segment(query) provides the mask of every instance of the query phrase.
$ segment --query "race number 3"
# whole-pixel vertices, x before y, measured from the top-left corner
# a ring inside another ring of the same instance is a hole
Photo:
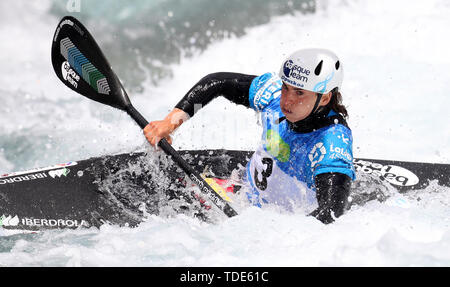
[[[254,180],[257,187],[262,191],[266,189],[267,187],[267,178],[272,174],[273,168],[273,159],[266,157],[262,159],[262,163],[265,167],[263,171],[261,173],[261,178],[263,179],[259,180],[260,177],[258,171],[255,167],[254,174]]]

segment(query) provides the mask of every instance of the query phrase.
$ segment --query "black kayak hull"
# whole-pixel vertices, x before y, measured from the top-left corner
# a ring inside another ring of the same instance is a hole
[[[98,226],[107,223],[122,226],[136,226],[149,214],[159,214],[162,205],[174,199],[186,203],[173,206],[174,212],[182,212],[201,217],[205,210],[204,206],[198,204],[192,192],[186,192],[186,186],[192,186],[181,170],[161,153],[146,154],[142,152],[99,157],[23,172],[0,176],[0,227],[7,229],[34,230],[74,228]],[[450,165],[357,158],[354,162],[357,173],[357,178],[352,187],[355,191],[353,201],[360,204],[373,199],[381,200],[394,190],[401,193],[425,188],[434,181],[443,186],[450,186]],[[178,153],[201,174],[207,169],[209,174],[217,178],[229,178],[232,171],[244,167],[251,156],[252,151],[214,150],[185,150]]]

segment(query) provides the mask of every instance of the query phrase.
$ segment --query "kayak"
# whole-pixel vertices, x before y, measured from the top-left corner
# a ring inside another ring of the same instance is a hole
[[[5,229],[29,230],[68,229],[99,227],[104,224],[134,227],[147,220],[152,215],[163,216],[181,213],[207,221],[221,213],[210,201],[199,193],[199,189],[185,173],[167,156],[162,153],[135,152],[98,157],[25,171],[0,175],[0,226]],[[356,180],[352,183],[351,204],[362,205],[371,200],[383,201],[396,193],[404,193],[425,188],[434,182],[442,186],[450,186],[450,165],[427,163],[355,158]],[[186,150],[178,152],[184,160],[194,168],[217,193],[232,205],[232,195],[238,193],[243,184],[231,177],[243,170],[252,155],[252,151],[220,150]]]

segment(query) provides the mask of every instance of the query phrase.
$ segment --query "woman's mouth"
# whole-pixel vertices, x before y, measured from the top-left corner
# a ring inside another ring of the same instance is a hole
[[[284,114],[288,114],[293,113],[289,110],[284,108],[281,108],[281,109]]]

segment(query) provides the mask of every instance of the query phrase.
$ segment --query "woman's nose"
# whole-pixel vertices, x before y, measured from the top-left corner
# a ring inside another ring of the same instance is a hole
[[[288,90],[285,94],[285,101],[284,101],[286,105],[291,106],[294,102],[294,100],[293,93],[289,91]]]

